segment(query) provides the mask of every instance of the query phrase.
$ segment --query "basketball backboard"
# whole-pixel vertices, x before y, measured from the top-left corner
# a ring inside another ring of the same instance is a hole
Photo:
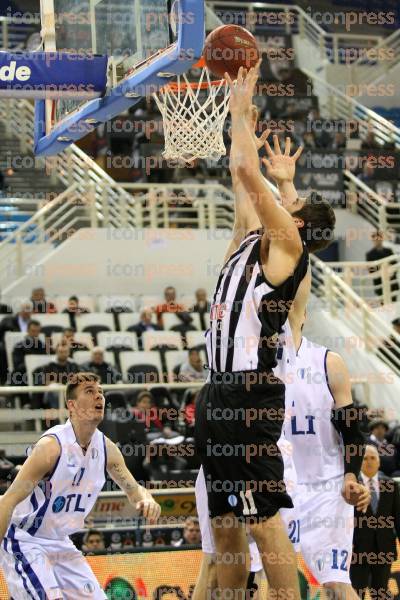
[[[41,0],[42,38],[45,52],[70,53],[79,56],[108,56],[107,89],[102,97],[89,100],[77,100],[71,97],[36,101],[35,153],[39,155],[52,155],[60,152],[71,143],[82,137],[101,123],[105,122],[124,111],[145,96],[150,96],[176,76],[186,71],[201,57],[205,33],[204,0]],[[74,69],[74,60],[69,68]]]

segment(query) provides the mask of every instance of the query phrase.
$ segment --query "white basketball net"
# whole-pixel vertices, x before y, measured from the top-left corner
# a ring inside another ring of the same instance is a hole
[[[157,93],[153,95],[163,118],[165,142],[165,148],[163,155],[167,159],[191,162],[195,159],[208,159],[217,160],[227,153],[223,139],[223,129],[229,108],[230,90],[226,81],[222,80],[216,84],[211,81],[208,69],[204,66],[198,83],[193,90],[185,74],[177,77],[177,82],[172,89],[168,85]]]

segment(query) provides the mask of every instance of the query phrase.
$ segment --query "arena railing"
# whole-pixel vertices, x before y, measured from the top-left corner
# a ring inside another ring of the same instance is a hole
[[[304,10],[299,5],[283,4],[277,4],[262,2],[239,2],[229,1],[225,8],[233,13],[232,9],[242,9],[246,12],[245,25],[249,30],[253,30],[256,23],[260,25],[260,15],[264,11],[271,13],[284,13],[286,18],[280,19],[275,23],[266,23],[270,30],[283,29],[286,34],[298,34],[301,38],[306,39],[319,50],[321,60],[335,64],[345,64],[345,59],[342,50],[350,48],[378,46],[382,41],[382,36],[373,36],[366,34],[338,33],[330,33],[326,31]],[[224,12],[224,2],[208,1],[207,6],[213,10],[218,19]],[[233,19],[220,19],[223,24],[243,24],[242,20],[237,22]],[[346,18],[345,11],[342,18]],[[334,23],[326,23],[331,26]]]
[[[68,417],[68,412],[65,406],[65,385],[52,384],[52,386],[4,386],[0,387],[1,396],[15,396],[22,394],[51,392],[58,395],[58,408],[38,409],[21,408],[18,396],[16,400],[16,408],[0,408],[0,425],[15,423],[19,424],[29,421],[35,421],[35,431],[0,431],[0,447],[30,443],[37,440],[37,433],[42,432],[42,424],[57,420],[64,424]],[[171,390],[185,390],[189,389],[198,390],[203,387],[204,382],[185,382],[183,383],[161,383],[127,384],[121,383],[110,385],[102,384],[102,388],[105,392],[119,390],[131,392],[135,390],[149,390],[162,387]],[[132,416],[128,408],[114,408],[106,406],[105,416],[117,415],[121,419],[131,420]],[[352,384],[362,385],[364,394],[365,404],[370,405],[370,392],[367,380],[363,378],[351,378]],[[177,416],[179,419],[179,409],[176,409]]]
[[[314,88],[314,94],[318,96],[321,113],[324,118],[351,120],[357,120],[359,124],[360,136],[366,136],[368,132],[372,131],[378,141],[382,144],[390,142],[394,143],[397,148],[400,148],[400,129],[392,123],[374,111],[365,107],[350,96],[341,91],[338,86],[333,86],[310,71],[303,69],[303,72],[312,80]]]
[[[391,231],[400,235],[400,208],[399,203],[389,201],[384,197],[373,190],[350,171],[345,169],[344,174],[344,179],[346,191],[346,207],[353,212],[359,214],[377,229],[384,231]]]
[[[381,51],[386,54],[385,59],[370,59],[362,57],[351,65],[351,80],[353,84],[367,83],[371,83],[380,79],[400,63],[400,30],[397,30],[388,37],[383,39],[374,49],[378,52],[378,57]],[[388,51],[392,56],[387,57]]]
[[[346,283],[350,286],[352,290],[372,308],[396,302],[399,293],[394,284],[400,285],[400,281],[397,281],[396,275],[400,275],[400,255],[395,255],[380,260],[367,262],[365,261],[350,261],[328,262],[324,263]]]
[[[367,302],[345,282],[343,278],[333,271],[331,267],[311,254],[310,259],[313,273],[312,282],[312,293],[319,298],[332,317],[341,319],[350,329],[356,333],[362,343],[365,350],[377,356],[398,375],[400,375],[400,357],[398,352],[394,351],[390,344],[396,344],[400,349],[400,335],[396,333],[392,326],[373,311]]]
[[[39,14],[31,14],[24,17],[20,17],[0,16],[0,50],[11,50],[16,51],[24,49],[26,46],[26,41],[30,34],[37,32],[39,33],[41,26]]]

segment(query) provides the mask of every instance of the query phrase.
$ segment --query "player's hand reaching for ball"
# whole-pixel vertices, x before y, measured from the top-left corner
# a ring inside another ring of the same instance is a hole
[[[299,147],[295,153],[291,157],[291,140],[288,136],[285,141],[285,149],[283,154],[281,150],[278,135],[273,135],[274,147],[274,151],[266,140],[265,145],[268,157],[262,160],[266,168],[268,176],[274,180],[278,184],[288,181],[292,182],[294,180],[296,163],[303,150],[303,147]]]
[[[371,499],[369,490],[365,486],[361,484],[356,480],[355,476],[351,474],[346,474],[342,488],[342,496],[347,503],[356,507],[358,511],[365,513],[369,504]]]
[[[233,117],[238,116],[245,116],[248,112],[252,104],[252,100],[255,93],[256,82],[258,81],[261,59],[254,68],[247,70],[242,67],[239,70],[236,81],[232,80],[227,72],[224,76],[230,87],[231,92],[230,103],[230,111]]]
[[[149,524],[156,524],[160,516],[161,512],[161,508],[159,504],[151,497],[147,497],[136,503],[136,510],[138,510],[144,518],[146,518]]]

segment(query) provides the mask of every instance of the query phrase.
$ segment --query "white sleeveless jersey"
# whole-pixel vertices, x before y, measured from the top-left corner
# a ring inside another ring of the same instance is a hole
[[[17,505],[12,513],[11,524],[16,528],[38,538],[57,539],[63,539],[77,531],[84,528],[84,520],[91,510],[105,482],[106,464],[106,457],[105,436],[96,428],[85,455],[76,439],[75,432],[69,419],[64,425],[58,425],[49,429],[40,437],[54,436],[60,445],[61,453],[53,471],[35,487],[31,495]]]
[[[300,347],[294,360],[294,365],[286,367],[285,380],[286,385],[285,398],[286,415],[284,429],[286,439],[291,442],[293,449],[293,458],[299,484],[317,484],[344,475],[343,445],[341,437],[331,421],[334,402],[327,378],[326,363],[328,349],[313,343],[303,337]]]

